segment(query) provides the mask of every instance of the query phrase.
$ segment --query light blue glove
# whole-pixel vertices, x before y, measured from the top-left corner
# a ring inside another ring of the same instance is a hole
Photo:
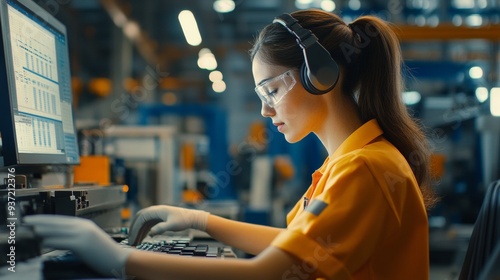
[[[136,213],[129,229],[129,235],[128,239],[130,245],[137,245],[145,238],[148,232],[152,235],[160,234],[166,231],[180,231],[188,229],[197,229],[205,232],[208,219],[209,213],[201,210],[196,210],[164,205],[157,205],[145,208]]]
[[[76,217],[56,215],[33,215],[24,217],[24,224],[33,226],[36,235],[42,238],[42,246],[53,249],[70,250],[84,262],[97,271],[105,275],[120,278],[125,277],[125,264],[129,254],[132,249],[122,247],[117,243],[94,223],[90,220]]]

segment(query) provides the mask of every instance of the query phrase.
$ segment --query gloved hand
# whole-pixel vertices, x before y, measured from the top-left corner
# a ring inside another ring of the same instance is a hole
[[[200,210],[196,210],[164,205],[156,205],[138,211],[133,220],[129,229],[129,245],[137,245],[143,240],[148,232],[152,235],[156,235],[168,231],[180,231],[192,228],[205,231],[209,214],[210,213]]]
[[[42,238],[42,246],[54,249],[70,250],[84,262],[97,271],[107,276],[112,276],[120,278],[125,277],[125,263],[132,249],[123,247],[118,244],[107,234],[98,227],[95,223],[90,220],[76,217],[56,215],[33,215],[24,217],[24,223],[33,226],[36,235]]]

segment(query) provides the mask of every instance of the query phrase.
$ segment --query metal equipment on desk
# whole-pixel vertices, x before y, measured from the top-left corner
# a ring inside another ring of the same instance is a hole
[[[153,200],[149,203],[156,204],[173,204],[181,200],[181,190],[175,187],[174,161],[175,157],[174,142],[175,128],[167,126],[112,126],[104,130],[104,134],[106,141],[105,152],[108,156],[125,160],[131,161],[139,168],[141,163],[146,163],[154,165],[154,178],[150,177],[149,170],[144,170],[144,174],[140,174],[138,181],[139,186],[149,186],[153,188]],[[147,164],[145,168],[143,165],[143,169],[147,169]]]

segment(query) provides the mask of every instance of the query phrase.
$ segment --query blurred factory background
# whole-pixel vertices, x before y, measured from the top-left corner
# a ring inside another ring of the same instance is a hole
[[[471,228],[477,216],[488,183],[500,177],[499,157],[500,129],[500,0],[334,0],[219,0],[215,1],[165,0],[37,0],[39,4],[69,27],[75,116],[79,136],[82,165],[100,162],[110,169],[102,179],[127,184],[131,210],[157,203],[183,203],[196,204],[238,219],[283,227],[288,209],[309,185],[310,175],[323,161],[325,152],[313,136],[298,144],[290,145],[260,114],[260,100],[255,94],[248,51],[257,32],[281,13],[313,7],[335,12],[350,22],[360,15],[373,14],[391,22],[400,39],[408,74],[403,98],[408,108],[425,126],[433,151],[432,157],[434,182],[441,201],[430,213],[431,239],[431,260],[435,268],[443,267],[442,275],[449,276],[466,245]],[[197,35],[196,26],[200,36],[187,39],[184,34]],[[192,18],[198,24],[194,25],[182,21]]]

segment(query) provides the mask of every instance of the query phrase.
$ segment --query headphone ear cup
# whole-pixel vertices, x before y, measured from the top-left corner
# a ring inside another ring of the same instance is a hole
[[[325,94],[333,89],[338,81],[339,73],[339,68],[336,62],[331,56],[331,55],[319,42],[317,37],[313,34],[311,30],[306,29],[301,26],[296,19],[289,14],[283,14],[280,16],[276,17],[273,23],[278,23],[284,26],[289,32],[295,36],[297,42],[303,50],[304,61],[300,70],[300,79],[304,88],[312,94],[317,95]]]
[[[300,79],[303,86],[309,93],[316,95],[320,95],[325,93],[329,91],[330,90],[324,91],[318,90],[313,84],[310,77],[309,78],[308,69],[306,63],[303,63],[300,70]]]

